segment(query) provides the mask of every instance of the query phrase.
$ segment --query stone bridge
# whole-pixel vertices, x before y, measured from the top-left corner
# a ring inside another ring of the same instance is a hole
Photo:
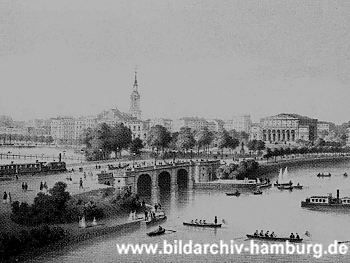
[[[166,190],[171,191],[175,189],[184,188],[191,189],[197,182],[207,182],[212,181],[215,177],[215,173],[220,164],[220,160],[216,160],[212,161],[193,161],[146,167],[134,168],[125,172],[126,186],[134,193],[141,195],[147,195],[156,196],[161,191]]]

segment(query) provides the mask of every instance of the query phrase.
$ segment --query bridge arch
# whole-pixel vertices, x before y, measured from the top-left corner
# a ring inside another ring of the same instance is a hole
[[[166,171],[162,171],[158,176],[158,186],[161,191],[166,190],[171,190],[171,177],[170,173]]]
[[[177,184],[179,188],[188,188],[189,180],[189,175],[187,170],[182,168],[177,171]]]
[[[148,174],[142,174],[138,177],[137,182],[137,194],[143,196],[151,196],[152,192],[152,179],[150,175]]]

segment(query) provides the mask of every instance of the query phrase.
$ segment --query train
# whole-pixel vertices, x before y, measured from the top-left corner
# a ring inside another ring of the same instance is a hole
[[[67,171],[66,167],[66,163],[61,161],[55,162],[41,162],[37,161],[34,163],[29,163],[15,164],[13,163],[4,165],[0,165],[0,177],[7,176],[15,175],[36,174],[49,174],[63,172]]]

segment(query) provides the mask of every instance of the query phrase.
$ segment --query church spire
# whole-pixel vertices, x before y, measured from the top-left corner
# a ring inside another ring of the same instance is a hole
[[[136,90],[137,91],[138,90],[137,75],[137,71],[135,68],[135,78],[133,87],[135,91]]]

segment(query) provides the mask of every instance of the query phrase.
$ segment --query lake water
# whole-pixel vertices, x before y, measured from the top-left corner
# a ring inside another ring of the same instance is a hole
[[[191,239],[196,243],[218,242],[222,240],[229,242],[232,238],[236,242],[248,245],[250,241],[245,238],[246,233],[253,233],[256,229],[273,231],[280,236],[288,236],[292,232],[296,232],[304,238],[306,243],[312,242],[327,245],[336,240],[350,240],[350,212],[309,210],[300,207],[300,202],[311,195],[325,195],[329,193],[336,194],[336,189],[340,189],[340,196],[350,196],[350,177],[346,178],[341,175],[345,172],[350,173],[350,161],[332,164],[322,164],[312,167],[302,166],[295,168],[289,168],[290,179],[295,183],[299,182],[304,186],[304,190],[281,191],[274,187],[263,191],[263,195],[256,196],[249,192],[243,192],[240,197],[227,197],[224,192],[216,191],[177,191],[163,195],[160,201],[168,216],[168,220],[161,225],[167,229],[177,230],[176,232],[156,237],[147,237],[146,232],[156,228],[146,229],[140,229],[130,233],[113,234],[84,242],[58,252],[54,252],[40,257],[35,262],[123,262],[213,262],[217,261],[226,262],[314,262],[350,262],[350,255],[336,256],[325,255],[320,259],[316,259],[311,256],[253,255],[160,255],[155,256],[141,255],[119,255],[116,248],[116,244],[127,243],[162,243],[164,238],[170,242],[181,239],[185,242]],[[183,226],[182,222],[197,218],[212,222],[216,214],[220,222],[224,218],[226,223],[219,229],[202,229]],[[332,178],[316,178],[318,172],[332,173]],[[307,229],[311,234],[310,239],[303,236]]]

